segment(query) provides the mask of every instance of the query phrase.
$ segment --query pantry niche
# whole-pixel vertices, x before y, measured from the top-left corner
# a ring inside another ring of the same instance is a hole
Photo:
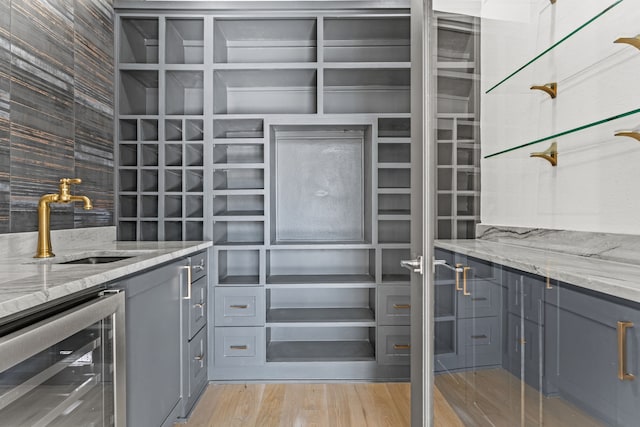
[[[212,279],[208,288],[209,380],[330,379],[407,379],[409,375],[409,273],[400,267],[400,259],[409,259],[411,182],[410,115],[410,26],[408,10],[377,6],[370,9],[297,11],[195,11],[119,9],[117,23],[117,227],[120,240],[213,240],[210,260]]]

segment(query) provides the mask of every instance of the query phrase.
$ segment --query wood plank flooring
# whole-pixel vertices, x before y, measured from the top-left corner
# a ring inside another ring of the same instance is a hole
[[[406,383],[350,383],[328,384],[289,384],[215,384],[209,385],[193,412],[186,427],[325,427],[410,427],[410,385]]]
[[[490,369],[450,374],[444,374],[435,376],[435,384],[464,424],[469,426],[516,427],[542,426],[549,427],[604,427],[605,425],[559,397],[546,397],[531,387],[525,384],[503,369]]]
[[[410,383],[359,383],[297,384],[287,383],[283,384],[213,384],[208,386],[188,422],[178,426],[185,427],[410,427]],[[519,427],[541,426],[554,427],[603,427],[604,425],[562,399],[545,397],[528,385],[524,385],[509,373],[501,369],[492,369],[452,374],[444,374],[435,376],[434,399],[434,423],[436,427],[462,427],[466,426]]]

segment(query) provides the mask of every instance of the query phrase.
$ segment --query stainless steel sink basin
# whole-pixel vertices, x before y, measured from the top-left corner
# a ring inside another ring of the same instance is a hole
[[[92,257],[87,257],[59,263],[60,264],[100,264],[116,262],[122,260],[127,259],[133,256],[90,256]]]

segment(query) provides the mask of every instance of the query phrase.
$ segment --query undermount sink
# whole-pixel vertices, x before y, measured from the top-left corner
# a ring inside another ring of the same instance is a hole
[[[59,263],[60,264],[100,264],[116,262],[122,260],[127,259],[133,256],[90,256],[92,257],[87,257]]]

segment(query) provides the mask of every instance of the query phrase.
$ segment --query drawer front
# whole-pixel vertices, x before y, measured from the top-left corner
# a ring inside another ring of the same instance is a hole
[[[192,290],[191,299],[187,301],[189,308],[189,340],[207,323],[207,300],[208,284],[207,277],[205,276],[196,281],[192,285]]]
[[[248,327],[216,327],[214,332],[215,338],[214,348],[215,358],[214,362],[216,366],[251,366],[264,364],[265,360],[265,329],[261,327],[256,328]]]
[[[377,312],[378,325],[410,325],[410,313],[411,309],[410,298],[410,288],[407,286],[385,286],[383,287],[378,287]]]
[[[207,328],[202,328],[189,343],[189,386],[188,390],[189,394],[188,399],[196,398],[199,395],[207,381],[208,376],[207,373],[208,360],[207,349]]]
[[[410,326],[382,326],[378,328],[377,343],[377,360],[379,364],[386,365],[409,365],[410,361]]]
[[[458,302],[458,316],[462,318],[494,316],[499,314],[502,308],[502,286],[493,281],[475,279],[473,280],[468,280],[467,287],[469,295],[465,295],[462,291],[457,292]]]
[[[458,324],[459,339],[459,348],[464,348],[465,360],[464,366],[471,368],[501,364],[502,323],[497,315],[493,317],[489,317],[470,319],[459,319]]]
[[[208,262],[207,251],[203,251],[194,255],[190,257],[191,272],[192,276],[192,281],[195,281],[207,275],[208,267]]]
[[[216,326],[262,326],[265,322],[265,290],[261,287],[217,287],[215,290],[215,322]]]

